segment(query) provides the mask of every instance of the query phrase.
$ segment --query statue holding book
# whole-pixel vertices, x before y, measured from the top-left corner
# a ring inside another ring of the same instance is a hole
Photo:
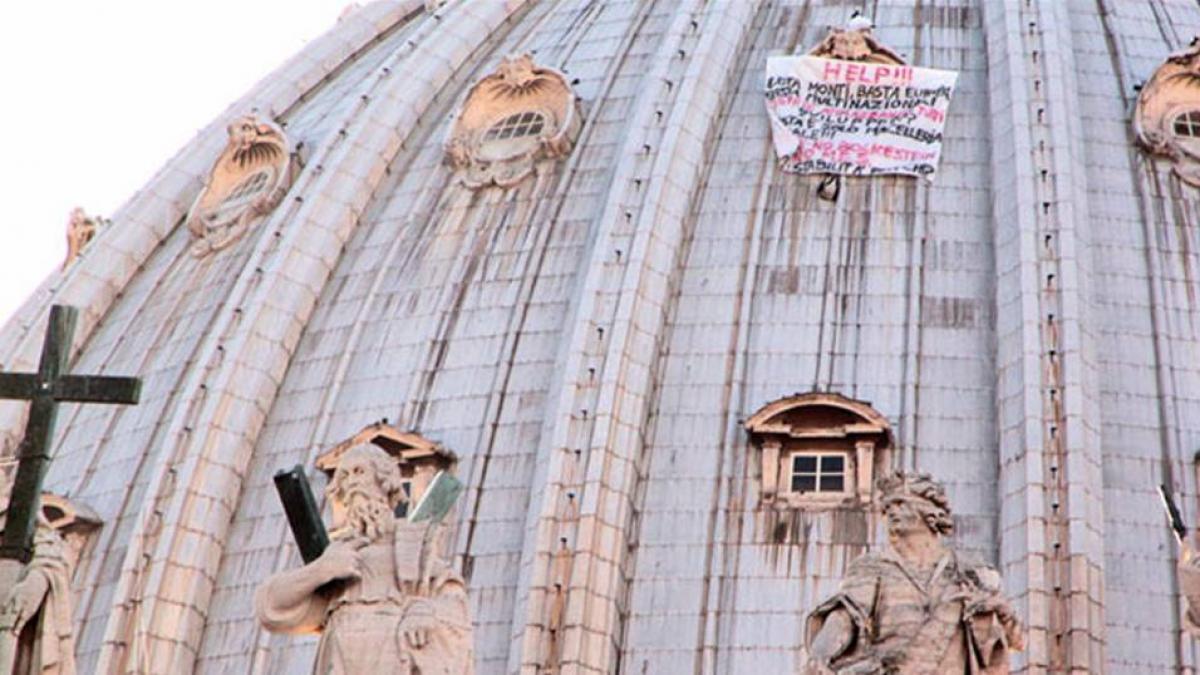
[[[377,447],[362,444],[343,454],[326,492],[335,506],[335,528],[329,533],[330,544],[316,557],[302,567],[273,575],[256,591],[255,605],[259,620],[270,632],[322,634],[314,670],[315,674],[392,673],[403,675],[457,675],[473,673],[472,629],[464,581],[438,552],[437,539],[440,521],[460,486],[447,473],[434,480],[421,503],[406,519],[394,516],[396,507],[406,500],[399,468],[394,459]]]

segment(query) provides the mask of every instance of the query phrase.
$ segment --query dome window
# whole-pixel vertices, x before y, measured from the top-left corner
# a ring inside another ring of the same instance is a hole
[[[457,171],[461,184],[473,189],[490,186],[511,187],[537,172],[546,171],[570,152],[581,127],[581,120],[574,92],[561,72],[536,65],[528,54],[503,59],[494,73],[482,79],[471,88],[451,129],[446,145],[446,162]]]
[[[845,493],[846,483],[846,455],[838,451],[824,452],[798,451],[790,455],[791,474],[790,487],[792,493],[801,494],[815,493],[840,494]]]
[[[484,141],[504,140],[538,135],[545,126],[545,120],[543,116],[535,112],[525,112],[510,116],[489,128],[484,137]]]
[[[857,401],[836,394],[815,392],[790,396],[767,404],[744,423],[758,457],[761,480],[761,505],[779,509],[818,509],[851,506],[866,507],[871,501],[874,478],[889,467],[891,434],[886,419],[865,402]]]
[[[1186,183],[1200,188],[1200,41],[1194,41],[1191,45],[1170,55],[1157,69],[1140,91],[1134,111],[1133,125],[1137,143],[1148,152],[1171,160],[1175,174]]]
[[[520,157],[537,151],[540,141],[540,137],[547,124],[545,116],[533,110],[509,115],[488,128],[481,139],[477,155],[481,159],[488,162],[502,161]]]
[[[1175,118],[1174,127],[1175,134],[1182,137],[1195,138],[1200,137],[1200,110],[1191,110],[1179,115]]]
[[[252,225],[271,212],[279,203],[291,184],[294,170],[286,139],[281,129],[273,123],[261,121],[251,114],[236,120],[227,127],[228,143],[211,170],[204,188],[189,210],[186,222],[195,240],[191,254],[199,257],[227,247],[242,236]]]
[[[239,217],[246,206],[265,191],[269,187],[270,173],[265,171],[260,171],[252,174],[241,181],[228,196],[223,199],[219,206],[206,216],[206,220],[211,226],[225,224]]]

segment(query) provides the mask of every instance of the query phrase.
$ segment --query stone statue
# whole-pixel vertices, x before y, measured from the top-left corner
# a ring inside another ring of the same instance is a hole
[[[75,669],[70,580],[71,564],[67,543],[39,509],[35,534],[33,558],[16,573],[15,582],[7,588],[0,588],[0,671],[17,675],[74,675]],[[3,502],[3,509],[7,512],[8,490],[0,485],[0,498]]]
[[[68,251],[63,264],[64,269],[80,256],[84,247],[93,239],[97,231],[97,218],[89,217],[82,208],[76,207],[70,212],[66,234]]]
[[[1186,602],[1186,610],[1184,614],[1183,627],[1194,637],[1200,638],[1200,558],[1193,549],[1185,544],[1182,550],[1178,567],[1178,576],[1181,594]]]
[[[888,528],[889,548],[882,553],[867,553],[852,562],[837,593],[810,613],[807,627],[808,673],[867,674],[985,673],[991,675],[1008,673],[1009,651],[1023,649],[1022,629],[1008,601],[1000,594],[1000,575],[991,567],[967,561],[942,540],[952,529],[950,506],[942,485],[926,474],[897,472],[880,479],[876,484]]]
[[[404,675],[460,675],[473,673],[472,630],[464,581],[436,551],[437,526],[426,521],[414,523],[394,517],[395,508],[405,500],[397,461],[375,446],[361,445],[342,455],[327,491],[335,506],[335,528],[331,533],[331,543],[319,558],[300,568],[271,576],[256,592],[255,605],[260,622],[271,632],[322,634],[314,672],[318,674],[393,673]]]

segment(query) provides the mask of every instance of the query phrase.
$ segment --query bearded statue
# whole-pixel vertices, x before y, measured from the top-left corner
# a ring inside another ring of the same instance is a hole
[[[913,675],[930,673],[1007,675],[1009,652],[1023,649],[1022,629],[1009,602],[1001,595],[1001,576],[991,567],[970,561],[946,545],[944,538],[952,529],[950,505],[942,485],[926,474],[896,472],[876,482],[888,531],[889,547],[883,552],[865,554],[851,563],[837,593],[819,605],[809,616],[807,628],[808,673]]]
[[[470,675],[473,671],[472,630],[464,581],[436,551],[437,526],[427,521],[413,523],[394,516],[396,507],[405,500],[397,461],[375,446],[360,445],[344,453],[326,491],[334,506],[335,521],[330,544],[321,556],[303,567],[273,575],[258,589],[255,600],[256,614],[268,631],[294,634],[321,633],[314,673],[319,674],[395,673],[401,675]]]

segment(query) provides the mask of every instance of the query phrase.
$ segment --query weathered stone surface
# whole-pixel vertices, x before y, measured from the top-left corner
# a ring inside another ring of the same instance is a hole
[[[768,402],[814,389],[868,402],[890,423],[895,467],[938,472],[955,504],[955,546],[997,567],[1029,638],[1013,669],[1146,673],[1196,667],[1196,644],[1181,626],[1174,547],[1157,506],[1156,485],[1169,482],[1193,523],[1200,413],[1195,189],[1135,145],[1129,123],[1139,84],[1192,38],[1200,6],[1187,0],[1124,2],[1085,0],[878,2],[871,34],[911,65],[959,71],[937,181],[845,179],[835,202],[817,199],[819,180],[775,171],[761,89],[766,56],[809,51],[846,20],[848,3],[540,0],[456,0],[427,13],[423,0],[366,4],[233,105],[129,202],[70,268],[52,277],[0,333],[0,363],[21,371],[36,361],[42,316],[53,300],[81,306],[77,369],[143,376],[143,405],[126,411],[65,407],[47,487],[90,503],[107,524],[83,552],[74,582],[80,671],[306,673],[314,661],[318,639],[268,634],[253,615],[252,590],[273,574],[299,565],[270,481],[277,468],[303,464],[382,417],[455,449],[467,492],[448,527],[450,563],[469,580],[478,673],[560,668],[561,672],[791,673],[801,666],[805,615],[836,590],[851,561],[884,541],[879,519],[864,509],[764,510],[758,502],[762,479],[742,422]],[[569,153],[512,186],[465,187],[444,148],[470,88],[522,52],[562,74],[577,98],[582,125]],[[307,160],[283,203],[221,252],[195,259],[183,219],[227,140],[226,123],[253,108],[279,122]],[[0,436],[20,428],[22,407],[0,405]]]

